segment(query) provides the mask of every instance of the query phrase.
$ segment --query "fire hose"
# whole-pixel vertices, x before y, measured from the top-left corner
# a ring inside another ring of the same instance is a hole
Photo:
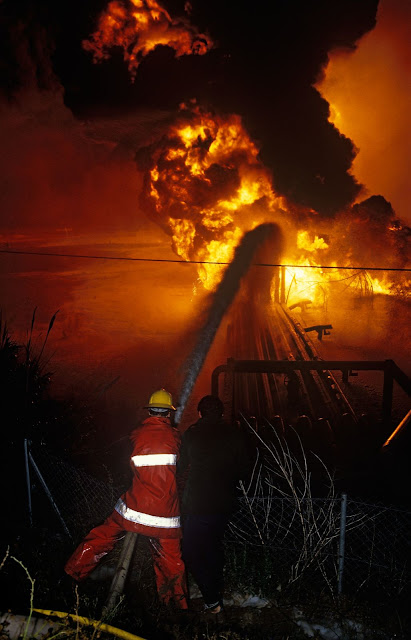
[[[86,626],[91,626],[105,633],[108,633],[119,638],[123,638],[125,640],[146,640],[141,637],[108,624],[103,623],[100,621],[93,620],[86,617],[59,611],[48,610],[33,608],[33,611],[40,613],[46,616],[56,617],[74,621]]]
[[[231,304],[240,286],[241,279],[245,276],[259,247],[270,237],[274,238],[279,246],[281,242],[281,234],[278,226],[273,223],[266,223],[258,226],[244,235],[240,243],[236,248],[233,260],[229,263],[215,292],[204,323],[199,332],[197,340],[193,350],[185,364],[186,375],[183,383],[175,416],[175,424],[179,424],[186,405],[224,315]]]

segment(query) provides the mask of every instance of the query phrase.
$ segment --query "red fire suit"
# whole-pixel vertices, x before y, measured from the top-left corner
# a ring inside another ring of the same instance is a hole
[[[149,537],[155,572],[157,588],[160,598],[165,603],[174,602],[176,606],[183,609],[187,608],[185,572],[180,549],[181,528],[180,523],[180,513],[176,479],[176,464],[179,454],[180,432],[172,426],[169,418],[149,416],[131,435],[133,450],[130,462],[133,475],[132,485],[118,500],[112,513],[104,523],[91,530],[74,552],[65,565],[65,571],[78,581],[88,576],[103,556],[105,556],[124,535],[125,531],[135,532]]]

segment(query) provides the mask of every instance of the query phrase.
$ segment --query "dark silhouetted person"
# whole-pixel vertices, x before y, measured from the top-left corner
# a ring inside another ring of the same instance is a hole
[[[118,500],[112,513],[103,523],[90,531],[66,563],[65,570],[73,579],[80,581],[88,576],[100,561],[127,532],[135,532],[148,537],[154,565],[157,589],[161,601],[165,604],[173,603],[179,609],[187,609],[185,568],[181,556],[180,541],[181,537],[180,514],[176,477],[176,466],[181,439],[179,431],[171,425],[170,412],[174,409],[171,395],[162,389],[153,393],[146,407],[149,411],[149,417],[131,433],[133,449],[130,461],[133,475],[132,485]]]
[[[205,602],[205,610],[215,613],[221,612],[223,600],[223,570],[224,564],[223,541],[224,534],[229,518],[236,506],[237,500],[237,486],[240,479],[248,474],[248,458],[245,444],[240,427],[229,424],[223,420],[224,405],[219,398],[209,395],[202,398],[198,404],[199,420],[183,433],[178,472],[186,476],[182,502],[183,524],[183,558],[187,568],[191,573],[197,583]]]

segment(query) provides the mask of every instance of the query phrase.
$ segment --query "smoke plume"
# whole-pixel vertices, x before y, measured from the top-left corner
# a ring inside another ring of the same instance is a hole
[[[376,27],[364,36],[356,50],[339,49],[332,52],[324,75],[317,84],[318,89],[331,106],[330,118],[341,133],[349,137],[358,149],[352,171],[357,180],[364,184],[367,194],[382,194],[390,201],[398,216],[411,223],[409,195],[409,167],[411,163],[411,132],[410,128],[411,92],[410,74],[411,64],[411,48],[409,35],[411,31],[411,4],[402,0],[380,0]]]
[[[82,2],[73,11],[73,4],[41,0],[29,9],[53,40],[53,68],[64,90],[64,102],[77,119],[90,119],[100,115],[129,113],[141,109],[177,110],[179,105],[194,98],[201,104],[223,114],[238,114],[260,150],[260,159],[271,172],[275,191],[302,206],[313,209],[323,216],[329,216],[353,202],[362,189],[350,171],[356,152],[354,143],[328,121],[329,105],[313,86],[327,61],[329,52],[339,46],[354,49],[364,34],[375,27],[378,0],[345,0],[337,5],[326,0],[313,3],[301,0],[291,3],[275,0],[270,5],[270,19],[243,0],[234,4],[211,1],[191,3],[190,23],[199,34],[209,33],[216,46],[203,55],[175,56],[176,50],[166,40],[142,58],[136,54],[138,69],[133,83],[122,46],[117,40],[101,52],[110,57],[95,65],[89,51],[84,50],[82,43],[99,30],[99,15],[109,4],[96,7],[94,2]],[[166,2],[161,15],[184,16],[183,4]],[[7,23],[27,20],[22,6],[18,3]],[[126,50],[131,56],[133,45]]]

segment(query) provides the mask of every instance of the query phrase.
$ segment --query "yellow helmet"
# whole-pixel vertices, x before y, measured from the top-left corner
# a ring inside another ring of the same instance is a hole
[[[152,393],[149,399],[149,401],[145,408],[160,408],[172,410],[176,410],[172,403],[172,398],[171,394],[164,389],[160,389]]]

